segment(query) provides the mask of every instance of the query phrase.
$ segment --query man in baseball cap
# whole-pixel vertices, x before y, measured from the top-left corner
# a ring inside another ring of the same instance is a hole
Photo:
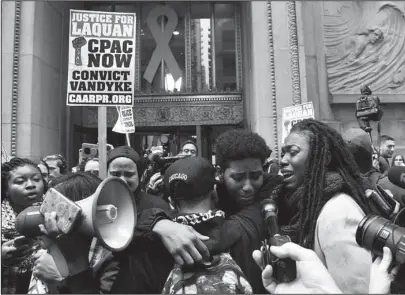
[[[206,159],[199,157],[191,157],[176,161],[166,170],[164,178],[165,188],[173,204],[177,210],[183,211],[183,213],[199,213],[195,211],[205,211],[203,213],[211,209],[215,206],[216,198],[214,191],[215,179],[215,168]],[[194,210],[194,212],[190,212],[190,210]]]
[[[217,197],[215,190],[215,168],[206,159],[199,157],[190,157],[176,161],[167,169],[164,178],[165,188],[173,205],[177,210],[178,214],[172,221],[193,227],[199,234],[209,236],[209,240],[204,241],[209,251],[211,258],[206,264],[198,266],[183,266],[175,265],[169,276],[161,294],[167,294],[178,291],[177,287],[181,286],[178,279],[187,275],[191,278],[184,287],[184,290],[210,290],[210,293],[233,293],[237,285],[231,280],[226,280],[227,275],[234,276],[236,282],[241,282],[239,293],[252,294],[252,289],[241,269],[229,254],[229,250],[234,243],[239,240],[240,235],[239,228],[235,227],[223,226],[225,222],[225,213],[221,210],[216,209]],[[211,270],[208,276],[203,265],[210,265]]]

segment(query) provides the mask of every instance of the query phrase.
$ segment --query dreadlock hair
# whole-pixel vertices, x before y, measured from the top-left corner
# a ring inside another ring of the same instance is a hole
[[[271,152],[264,139],[256,133],[241,129],[233,129],[235,130],[230,130],[223,133],[216,139],[216,162],[220,167],[221,171],[224,171],[228,166],[229,162],[236,160],[240,160],[248,158],[257,158],[261,160],[262,164],[264,164],[265,160],[270,156]]]
[[[47,184],[45,180],[43,178],[40,170],[36,163],[35,163],[29,159],[25,158],[14,157],[9,161],[2,164],[1,173],[1,201],[2,201],[7,198],[6,197],[8,188],[8,181],[10,177],[10,173],[17,169],[17,168],[27,166],[31,166],[38,170],[38,171],[41,175],[42,181],[43,179],[44,188],[44,192],[48,191],[47,190]]]
[[[299,202],[301,210],[299,218],[299,244],[312,248],[314,239],[317,219],[322,208],[329,199],[324,195],[323,191],[325,187],[325,176],[327,172],[332,171],[337,172],[342,178],[352,198],[361,208],[367,215],[370,211],[366,198],[359,169],[354,159],[342,137],[336,130],[319,121],[311,119],[307,119],[299,122],[294,125],[290,132],[296,132],[308,136],[310,144],[309,153],[307,160],[307,167],[303,183],[303,193]]]

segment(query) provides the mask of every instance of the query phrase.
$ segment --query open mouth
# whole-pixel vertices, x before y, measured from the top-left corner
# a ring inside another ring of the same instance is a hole
[[[294,173],[290,171],[282,171],[282,173],[285,181],[286,180],[287,180],[294,176]]]

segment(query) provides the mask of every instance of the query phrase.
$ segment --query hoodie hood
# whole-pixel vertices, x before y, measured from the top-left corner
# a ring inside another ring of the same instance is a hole
[[[369,135],[363,130],[359,128],[351,128],[343,134],[343,138],[355,160],[360,169],[361,173],[364,174],[368,172],[372,169],[372,160],[373,150],[371,140]]]

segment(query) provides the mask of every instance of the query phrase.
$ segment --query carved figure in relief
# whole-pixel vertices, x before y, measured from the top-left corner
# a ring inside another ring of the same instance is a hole
[[[372,48],[376,43],[381,42],[384,38],[383,33],[380,29],[376,28],[374,29],[367,29],[359,31],[356,35],[349,38],[348,42],[346,46],[346,49],[349,54],[349,61],[353,61],[357,59],[363,57],[361,56],[365,51],[369,44]],[[377,52],[370,52],[374,50],[371,48],[364,58],[371,54]]]
[[[361,84],[366,84],[373,88],[376,93],[395,94],[405,94],[405,5],[393,2],[382,1],[378,2],[366,1],[351,1],[342,9],[336,9],[337,4],[332,5],[324,2],[328,12],[324,16],[324,33],[326,61],[330,93],[342,94],[355,93]]]

